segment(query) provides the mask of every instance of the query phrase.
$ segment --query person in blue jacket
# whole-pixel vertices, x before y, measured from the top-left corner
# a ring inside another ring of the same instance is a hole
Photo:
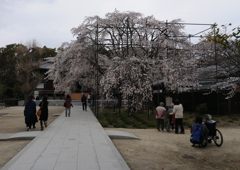
[[[31,127],[36,121],[36,103],[32,100],[34,100],[34,96],[32,95],[30,95],[25,107],[24,114],[25,118],[25,122],[27,127],[26,131],[31,131]]]
[[[200,138],[200,143],[198,143],[200,146],[205,137],[207,140],[207,135],[209,132],[209,131],[206,125],[202,123],[202,117],[196,117],[196,123],[193,124],[191,128],[190,133],[193,135],[196,130],[198,130],[199,127],[201,127],[201,129],[199,129],[201,133]],[[195,147],[195,143],[194,142],[192,146]]]

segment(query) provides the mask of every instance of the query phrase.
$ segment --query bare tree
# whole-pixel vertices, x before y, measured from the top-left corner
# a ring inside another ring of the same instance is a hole
[[[25,102],[25,104],[30,94],[31,95],[32,94],[36,87],[41,81],[43,79],[43,75],[41,74],[39,69],[42,61],[41,58],[41,54],[42,56],[43,52],[41,48],[37,46],[37,42],[36,40],[32,40],[27,43],[26,46],[22,45],[19,45],[19,46],[15,53],[17,58],[16,69],[17,80],[22,84],[21,90],[24,95]]]

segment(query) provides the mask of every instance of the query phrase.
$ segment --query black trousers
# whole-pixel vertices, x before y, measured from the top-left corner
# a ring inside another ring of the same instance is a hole
[[[164,128],[164,119],[156,119],[157,121],[157,129],[160,130],[160,124],[161,126],[161,130],[165,129]]]
[[[175,118],[175,133],[178,133],[178,126],[181,126],[181,132],[179,133],[184,133],[183,120],[183,118]]]
[[[27,121],[26,124],[27,128],[28,126],[30,130],[32,125],[33,125],[32,121]]]
[[[83,102],[85,103],[82,103],[83,110],[87,110],[87,102]]]

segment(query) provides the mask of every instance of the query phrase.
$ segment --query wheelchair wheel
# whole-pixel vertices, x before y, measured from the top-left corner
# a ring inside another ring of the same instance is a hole
[[[221,133],[217,128],[216,130],[216,136],[213,137],[214,142],[216,145],[216,146],[220,147],[222,145],[223,141],[223,137]]]

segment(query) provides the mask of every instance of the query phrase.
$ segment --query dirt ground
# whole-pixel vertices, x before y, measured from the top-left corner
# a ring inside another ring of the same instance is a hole
[[[155,129],[137,129],[109,128],[105,128],[108,130],[117,130],[131,132],[141,139],[140,140],[124,139],[112,139],[113,142],[129,166],[133,170],[153,170],[158,169],[163,170],[185,169],[183,170],[201,169],[205,168],[210,169],[221,169],[226,170],[239,169],[240,164],[239,160],[240,150],[240,126],[227,126],[229,127],[218,126],[217,128],[222,132],[224,141],[222,146],[218,147],[213,143],[210,144],[205,148],[192,147],[189,141],[190,137],[190,129],[185,129],[186,134],[180,134],[176,135],[172,130],[170,133],[166,132],[159,132]],[[0,115],[8,113],[10,114],[8,117],[0,116],[0,122],[1,126],[0,133],[15,133],[25,131],[25,127],[23,113],[23,107],[11,107],[4,109],[0,109]],[[20,140],[18,141],[0,141],[0,168],[2,167],[23,148],[31,141]],[[53,121],[56,117],[50,116],[53,114],[58,114],[63,112],[64,108],[59,106],[49,106],[49,123]],[[36,123],[36,130],[40,130],[40,124]]]
[[[131,169],[136,170],[156,170],[154,169],[166,170],[171,169],[169,170],[182,169],[186,170],[201,169],[215,169],[230,170],[239,169],[240,164],[239,160],[240,150],[240,127],[216,127],[221,131],[223,135],[223,144],[221,147],[217,147],[214,143],[208,144],[206,148],[191,147],[190,138],[190,129],[185,129],[186,133],[184,134],[175,134],[172,130],[170,133],[166,132],[159,132],[154,129],[116,129],[118,130],[130,132],[134,134],[142,140],[132,140],[114,139],[112,140],[115,145]],[[193,159],[186,159],[182,156],[192,156]]]

